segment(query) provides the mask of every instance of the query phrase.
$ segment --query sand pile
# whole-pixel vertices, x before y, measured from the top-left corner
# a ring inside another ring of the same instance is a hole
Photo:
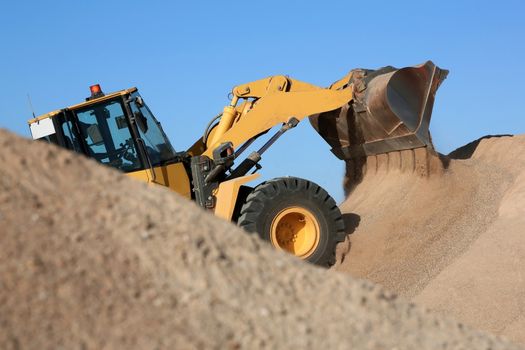
[[[192,204],[161,188],[148,188],[113,171],[50,146],[21,139],[0,130],[0,262],[0,349],[25,349],[178,348],[336,348],[383,349],[396,347],[406,349],[499,349],[516,347],[442,317],[437,317],[365,281],[314,267],[273,250],[266,244],[200,210]]]
[[[437,167],[425,176],[419,176],[417,172],[373,167],[342,205],[342,210],[354,225],[349,250],[338,269],[376,282],[438,312],[456,317],[468,325],[505,336],[525,344],[525,140],[525,136],[483,138],[451,153],[450,157],[442,159],[442,171]],[[433,157],[433,162],[439,162],[438,157]]]

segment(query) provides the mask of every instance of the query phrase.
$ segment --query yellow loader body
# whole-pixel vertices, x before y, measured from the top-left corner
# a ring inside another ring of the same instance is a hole
[[[321,188],[313,182],[297,178],[277,178],[252,187],[247,184],[256,179],[263,153],[283,134],[308,117],[313,127],[327,142],[336,156],[346,161],[369,155],[423,147],[433,147],[428,129],[436,91],[448,72],[429,61],[421,65],[399,69],[388,67],[377,70],[355,69],[326,89],[284,76],[274,76],[233,87],[231,102],[210,122],[203,135],[186,151],[177,153],[135,87],[105,95],[97,84],[91,87],[91,95],[85,102],[48,113],[30,120],[29,125],[33,138],[47,141],[82,154],[124,172],[132,178],[169,188],[222,218],[236,222],[248,231],[257,233],[275,247],[317,264],[327,266],[334,263],[335,245],[345,238],[344,226],[340,212],[334,200]],[[282,127],[260,149],[252,152],[241,161],[244,151],[276,125]]]

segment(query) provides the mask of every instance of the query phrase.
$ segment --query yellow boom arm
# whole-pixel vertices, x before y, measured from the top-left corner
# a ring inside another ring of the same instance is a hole
[[[223,142],[232,142],[234,149],[251,138],[264,132],[279,124],[287,122],[291,117],[301,120],[308,116],[336,109],[348,103],[352,98],[352,85],[342,85],[339,90],[335,90],[322,88],[283,76],[274,76],[234,87],[232,92],[233,97],[230,105],[225,107],[220,121],[211,133],[205,146],[202,142],[199,148],[197,143],[190,151],[194,154],[201,154],[211,157],[214,149]],[[245,101],[238,105],[239,100]]]
[[[220,122],[212,129],[205,141],[199,141],[188,151],[193,155],[205,155],[210,157],[217,146],[224,142],[231,142],[235,148],[247,141],[281,123],[287,123],[292,116],[299,121],[308,116],[313,127],[332,147],[332,151],[338,158],[346,160],[354,158],[428,146],[432,147],[431,139],[429,135],[429,125],[436,91],[449,72],[440,68],[430,61],[420,65],[398,69],[389,66],[377,70],[355,69],[326,89],[283,76],[274,76],[234,87],[232,93],[233,97],[230,105],[225,107]]]

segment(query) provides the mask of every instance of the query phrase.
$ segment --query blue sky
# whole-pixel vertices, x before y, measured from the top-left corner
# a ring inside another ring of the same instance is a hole
[[[221,111],[233,86],[271,75],[284,74],[325,87],[355,67],[376,68],[387,65],[402,66],[415,65],[430,59],[451,73],[438,92],[431,125],[434,143],[443,154],[485,134],[525,133],[525,38],[525,2],[521,1],[311,1],[230,1],[93,1],[15,1],[4,2],[0,14],[0,126],[29,137],[26,121],[31,115],[26,98],[29,92],[37,114],[80,102],[88,93],[88,86],[99,82],[106,92],[137,86],[178,150],[184,150],[200,136],[208,120]],[[280,139],[262,158],[264,179],[285,175],[299,176],[315,181],[327,189],[338,201],[342,199],[343,164],[330,153],[329,148],[306,122]]]

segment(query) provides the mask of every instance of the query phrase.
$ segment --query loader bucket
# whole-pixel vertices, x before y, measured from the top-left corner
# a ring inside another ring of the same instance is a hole
[[[311,124],[332,148],[332,152],[339,158],[346,160],[354,158],[428,146],[432,146],[429,131],[429,125],[436,91],[442,81],[446,78],[448,71],[440,69],[433,62],[429,61],[424,64],[412,67],[397,69],[393,67],[387,67],[376,70],[355,69],[350,73],[347,88],[353,88],[354,98],[347,104],[336,110],[315,115],[309,117]]]

